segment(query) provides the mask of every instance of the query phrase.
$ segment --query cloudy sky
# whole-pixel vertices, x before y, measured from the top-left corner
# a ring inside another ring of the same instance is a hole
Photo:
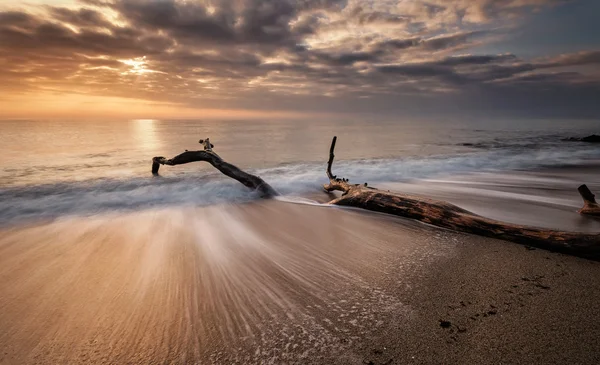
[[[466,114],[522,115],[529,117],[600,117],[600,0],[91,0],[0,0],[0,117],[105,116],[168,117],[295,115],[306,113],[364,113],[401,115]]]

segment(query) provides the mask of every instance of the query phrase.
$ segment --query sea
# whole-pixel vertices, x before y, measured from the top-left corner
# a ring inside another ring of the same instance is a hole
[[[582,204],[576,188],[583,183],[600,192],[600,144],[566,141],[569,137],[581,137],[600,132],[600,120],[511,119],[420,119],[364,116],[352,118],[317,118],[274,120],[0,120],[0,227],[46,222],[71,217],[84,217],[165,208],[195,207],[249,203],[260,198],[241,184],[222,175],[206,162],[174,166],[162,166],[160,178],[151,175],[151,161],[154,156],[173,157],[187,150],[202,149],[199,140],[208,137],[215,146],[214,150],[225,160],[248,172],[259,175],[281,193],[281,201],[304,204],[324,204],[329,198],[321,189],[327,181],[325,170],[332,136],[338,136],[334,173],[357,183],[449,201],[480,214],[506,221],[558,229],[585,231],[600,231],[598,222],[573,214]]]

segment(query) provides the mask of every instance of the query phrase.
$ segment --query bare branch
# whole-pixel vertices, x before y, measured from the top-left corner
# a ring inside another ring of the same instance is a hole
[[[172,166],[201,161],[208,162],[222,173],[227,176],[238,181],[248,188],[258,191],[264,197],[271,197],[279,195],[272,187],[259,177],[245,172],[233,165],[224,161],[219,155],[212,151],[212,145],[207,137],[205,141],[205,151],[187,151],[171,159],[167,159],[163,157],[153,157],[152,174],[158,176],[160,165],[167,165]],[[208,145],[210,149],[206,149]]]

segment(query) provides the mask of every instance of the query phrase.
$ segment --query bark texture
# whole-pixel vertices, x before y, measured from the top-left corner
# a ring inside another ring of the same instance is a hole
[[[331,170],[334,158],[334,151],[337,138],[333,138],[327,170],[327,174],[330,182],[323,187],[327,192],[342,191],[342,196],[330,202],[330,204],[353,207],[414,219],[432,225],[457,231],[505,240],[555,251],[567,253],[593,259],[600,260],[600,234],[592,234],[560,231],[524,226],[501,222],[486,218],[449,203],[416,196],[386,192],[368,187],[364,184],[350,184],[347,179],[339,178],[333,174]]]

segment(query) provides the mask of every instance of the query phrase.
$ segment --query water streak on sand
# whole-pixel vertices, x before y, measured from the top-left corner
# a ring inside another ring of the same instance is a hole
[[[26,363],[41,359],[65,363],[77,358],[121,362],[135,354],[139,361],[187,361],[210,358],[219,363],[231,361],[258,363],[265,359],[277,363],[289,356],[299,359],[311,356],[345,354],[353,331],[376,331],[385,320],[405,316],[409,310],[402,303],[366,282],[359,267],[366,267],[365,259],[378,257],[390,249],[371,235],[381,223],[348,212],[339,218],[333,209],[274,203],[256,205],[149,211],[125,215],[99,216],[85,219],[67,218],[46,225],[5,231],[0,240],[0,321],[3,325],[0,342],[12,346],[10,362]],[[288,348],[287,355],[277,349]]]

